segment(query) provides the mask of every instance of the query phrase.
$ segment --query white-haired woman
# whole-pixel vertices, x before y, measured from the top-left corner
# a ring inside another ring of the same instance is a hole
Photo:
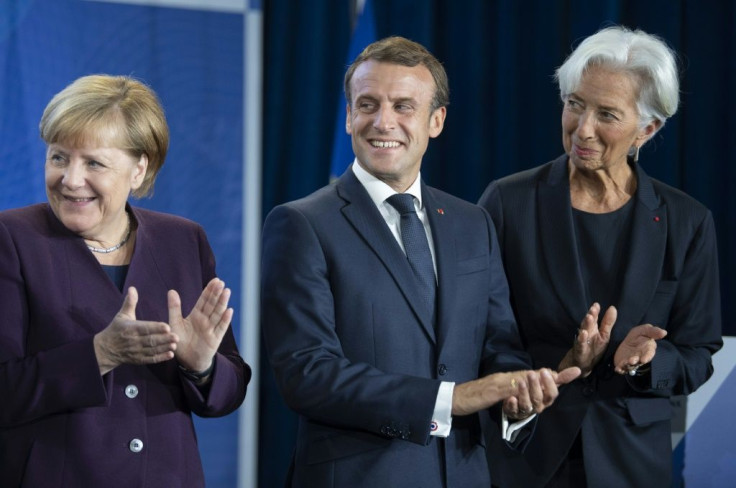
[[[534,438],[522,456],[495,442],[489,450],[493,482],[505,487],[669,487],[671,483],[671,396],[691,393],[707,380],[713,372],[711,357],[722,345],[717,253],[713,220],[709,210],[686,194],[647,176],[638,162],[639,150],[677,110],[679,99],[678,75],[674,53],[662,40],[646,33],[613,26],[586,38],[556,72],[562,100],[562,138],[565,154],[543,165],[490,183],[479,203],[491,213],[497,229],[519,328],[535,368],[579,366],[584,374],[561,392],[557,402],[539,418]]]

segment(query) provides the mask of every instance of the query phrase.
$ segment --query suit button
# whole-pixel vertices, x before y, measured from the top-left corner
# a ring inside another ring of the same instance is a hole
[[[142,451],[143,447],[143,442],[139,439],[135,439],[131,440],[129,444],[129,448],[131,452],[138,453]]]
[[[447,371],[447,368],[445,364],[440,364],[438,367],[438,373],[441,377],[442,376],[446,375]]]
[[[125,395],[129,398],[131,399],[136,398],[139,392],[138,388],[136,386],[131,384],[131,385],[126,386],[125,391]]]

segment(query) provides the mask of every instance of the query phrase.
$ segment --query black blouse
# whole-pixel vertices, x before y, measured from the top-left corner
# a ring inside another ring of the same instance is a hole
[[[594,302],[598,302],[601,306],[602,314],[610,305],[614,305],[619,301],[622,278],[622,272],[625,268],[634,204],[634,197],[622,207],[612,212],[601,214],[595,214],[573,209],[573,220],[577,246],[586,293],[586,302],[589,306]]]

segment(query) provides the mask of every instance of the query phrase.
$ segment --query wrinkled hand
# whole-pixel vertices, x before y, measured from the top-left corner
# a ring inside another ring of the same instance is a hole
[[[215,278],[210,281],[202,292],[190,314],[186,318],[182,317],[181,300],[177,292],[171,289],[168,293],[169,323],[172,330],[179,336],[179,343],[176,352],[176,358],[183,367],[193,371],[204,371],[209,368],[232,319],[233,309],[228,307],[231,292],[220,279]]]
[[[667,335],[667,331],[661,328],[648,324],[643,324],[632,328],[617,349],[614,355],[614,368],[617,373],[622,374],[628,374],[633,368],[633,370],[652,361],[655,355],[657,346],[656,341],[662,339]]]
[[[138,302],[137,290],[133,287],[129,287],[122,306],[111,322],[105,329],[94,336],[93,343],[101,374],[105,374],[121,364],[151,364],[173,359],[179,338],[171,330],[170,326],[164,322],[142,321],[136,320],[135,310]]]
[[[508,405],[504,404],[504,410],[509,417],[518,418],[527,417],[535,412],[539,413],[552,404],[558,394],[558,386],[569,382],[580,376],[580,368],[572,367],[558,373],[545,368],[538,370],[528,370],[505,373],[495,373],[479,379],[456,385],[453,392],[452,415],[468,415],[489,407],[503,400],[509,399]],[[519,409],[529,409],[529,413],[521,414]]]
[[[598,326],[598,320],[600,312],[600,305],[596,302],[591,307],[582,321],[572,348],[568,352],[559,365],[559,369],[577,365],[581,369],[583,378],[588,376],[603,356],[609,343],[612,329],[617,319],[617,309],[611,305],[606,311]]]
[[[503,405],[503,410],[507,417],[514,420],[522,420],[534,414],[538,414],[551,405],[559,394],[558,387],[574,380],[582,373],[578,367],[571,367],[558,372],[545,368],[535,371],[526,371],[526,383],[517,381],[518,393],[505,399]]]

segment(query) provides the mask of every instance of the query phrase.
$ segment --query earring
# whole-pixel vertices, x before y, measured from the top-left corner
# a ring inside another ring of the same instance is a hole
[[[633,157],[633,161],[636,163],[638,162],[639,156],[639,146],[635,146],[635,149]]]

